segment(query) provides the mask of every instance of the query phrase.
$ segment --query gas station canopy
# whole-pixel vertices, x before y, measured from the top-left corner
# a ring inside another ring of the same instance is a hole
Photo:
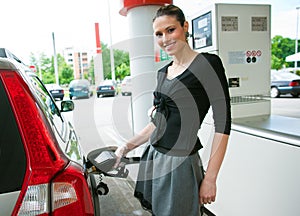
[[[129,10],[135,7],[147,5],[159,5],[172,4],[173,0],[121,0],[122,8],[119,13],[124,16],[126,16],[128,11]]]
[[[292,55],[287,56],[286,58],[286,62],[289,62],[300,61],[300,52],[299,52],[297,53],[296,53]]]

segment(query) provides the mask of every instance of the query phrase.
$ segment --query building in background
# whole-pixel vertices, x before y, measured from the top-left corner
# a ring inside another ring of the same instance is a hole
[[[74,79],[80,79],[90,77],[88,76],[89,72],[89,67],[90,57],[89,52],[81,50],[77,50],[72,47],[69,47],[64,49],[63,53],[66,63],[72,67],[74,72]]]

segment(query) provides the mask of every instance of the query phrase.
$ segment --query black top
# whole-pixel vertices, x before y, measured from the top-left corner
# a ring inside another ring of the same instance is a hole
[[[230,134],[231,124],[230,99],[227,81],[224,68],[220,59],[217,55],[205,53],[197,55],[188,68],[181,74],[170,81],[167,77],[167,69],[172,63],[170,63],[158,71],[157,78],[157,86],[154,92],[154,104],[156,108],[156,114],[152,121],[157,127],[151,136],[150,141],[153,146],[161,152],[179,156],[192,154],[203,148],[197,135],[203,121],[210,107],[212,106],[215,131],[224,134]]]

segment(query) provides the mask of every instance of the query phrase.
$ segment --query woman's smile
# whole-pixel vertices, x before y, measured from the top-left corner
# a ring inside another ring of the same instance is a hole
[[[166,52],[170,51],[175,47],[176,43],[176,41],[172,41],[174,42],[171,42],[167,44],[165,44],[163,45]]]

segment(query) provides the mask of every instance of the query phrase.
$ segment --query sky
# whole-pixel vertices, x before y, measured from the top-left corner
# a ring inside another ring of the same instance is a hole
[[[79,0],[1,0],[0,37],[0,46],[8,49],[26,63],[29,64],[29,56],[31,52],[35,54],[44,53],[47,55],[53,55],[53,45],[52,34],[54,32],[56,52],[60,54],[65,47],[73,47],[77,49],[89,51],[95,51],[96,44],[95,39],[95,23],[99,23],[100,29],[100,40],[106,44],[116,44],[123,40],[128,39],[128,26],[127,17],[120,15],[119,11],[121,7],[120,0],[89,0],[85,1]],[[182,8],[187,17],[213,2],[250,3],[258,3],[271,4],[271,37],[278,35],[294,39],[296,38],[297,18],[297,10],[296,7],[300,6],[300,0],[229,0],[224,1],[204,0],[173,0],[174,4]],[[298,39],[300,36],[300,27],[298,27]],[[298,22],[300,24],[300,16]]]

